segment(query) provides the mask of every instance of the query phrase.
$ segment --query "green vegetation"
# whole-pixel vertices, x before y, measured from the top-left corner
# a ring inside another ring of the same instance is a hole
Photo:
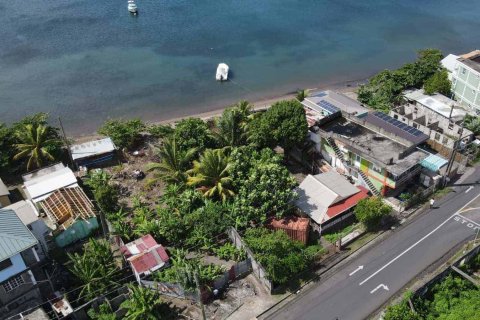
[[[122,303],[120,307],[127,312],[122,319],[129,320],[135,320],[140,319],[149,320],[166,319],[165,317],[169,315],[171,311],[167,304],[166,304],[161,300],[159,292],[145,287],[133,285],[129,285],[130,297]]]
[[[102,170],[95,170],[90,172],[85,183],[89,186],[91,190],[97,205],[103,212],[107,213],[111,213],[115,212],[119,210],[118,200],[119,196],[117,188],[110,183],[111,178],[108,173]]]
[[[251,105],[246,101],[240,101],[239,103],[225,110],[220,118],[215,122],[218,129],[214,134],[219,146],[224,147],[236,147],[247,144],[248,124],[252,118],[251,109]]]
[[[160,181],[167,183],[185,184],[187,180],[187,171],[191,164],[192,159],[197,155],[197,149],[193,148],[181,151],[174,137],[173,139],[165,138],[161,147],[157,149],[158,156],[161,160],[161,162],[148,164],[147,171],[154,171],[154,177],[149,183],[157,183]]]
[[[199,161],[194,161],[192,169],[188,171],[189,175],[187,183],[188,185],[197,187],[197,190],[203,193],[206,198],[217,199],[224,202],[235,194],[231,188],[232,180],[229,173],[230,165],[231,167],[230,160],[221,149],[212,150],[208,149],[200,157]]]
[[[431,95],[437,92],[446,96],[451,96],[451,88],[452,84],[448,78],[448,71],[444,69],[440,70],[442,71],[437,72],[425,81],[424,90],[426,94]]]
[[[326,240],[331,243],[335,243],[337,241],[350,233],[356,228],[358,227],[358,224],[351,224],[340,230],[336,232],[322,234],[322,237]]]
[[[111,138],[115,145],[121,149],[125,148],[130,149],[134,147],[141,139],[141,134],[146,128],[145,124],[139,119],[125,120],[115,119],[107,120],[98,131],[98,133]]]
[[[117,319],[109,303],[108,302],[104,302],[99,306],[98,311],[92,308],[87,313],[90,319],[95,320],[115,320]]]
[[[385,204],[381,198],[377,197],[371,197],[369,198],[360,200],[356,206],[354,210],[357,220],[361,222],[368,230],[373,230],[378,228],[383,218],[387,216],[391,213],[392,209],[389,205]]]
[[[193,148],[197,150],[198,152],[202,152],[206,149],[215,147],[214,140],[210,131],[207,124],[202,120],[198,118],[189,118],[179,121],[175,126],[173,135],[181,151],[189,150]]]
[[[87,301],[108,291],[111,286],[116,284],[120,269],[114,264],[114,257],[110,247],[109,243],[104,240],[100,240],[90,239],[88,243],[83,246],[83,254],[78,253],[68,254],[70,265],[68,268],[78,281],[82,288],[79,293],[79,297]]]
[[[471,131],[476,135],[480,134],[480,117],[474,116],[467,114],[464,119],[464,124],[465,128]]]
[[[307,98],[309,94],[309,90],[305,89],[301,89],[303,90],[298,90],[296,95],[296,99],[301,102],[302,101],[306,98]]]
[[[307,268],[312,261],[321,251],[321,247],[318,246],[306,251],[304,245],[300,242],[291,240],[285,232],[281,231],[273,231],[263,228],[256,228],[254,229],[248,229],[245,234],[244,239],[246,243],[252,251],[258,261],[265,269],[270,280],[277,284],[284,284],[289,281],[292,276],[299,273]]]
[[[244,251],[237,248],[236,248],[232,243],[228,242],[223,245],[217,248],[214,248],[213,251],[215,255],[224,260],[226,260],[241,261],[246,259],[246,255]]]
[[[417,298],[412,300],[416,313],[412,312],[408,303],[408,299],[411,295],[406,296],[400,304],[388,307],[384,319],[387,320],[431,320],[435,319],[448,320],[477,320],[480,313],[480,290],[468,281],[458,276],[449,275],[441,282],[434,286],[431,293],[424,299]]]
[[[308,130],[308,125],[306,121],[305,112],[299,101],[295,100],[275,102],[269,109],[260,116],[253,120],[250,127],[249,138],[250,142],[259,147],[274,147],[278,145],[284,149],[286,154],[295,146],[301,146],[306,138]]]
[[[174,133],[174,129],[169,125],[159,125],[151,124],[146,129],[149,134],[156,138],[165,138],[170,136]]]
[[[26,117],[20,121],[10,126],[0,123],[0,171],[4,172],[19,173],[39,168],[60,159],[62,154],[62,148],[63,144],[59,134],[59,129],[48,124],[48,114],[44,113],[40,113]]]
[[[205,265],[197,258],[186,259],[186,251],[176,250],[171,258],[171,267],[155,273],[154,276],[156,280],[161,282],[176,283],[180,284],[185,290],[190,291],[195,290],[196,286],[194,275],[196,272],[198,275],[200,285],[209,287],[215,279],[216,279],[226,271],[225,267],[211,264]]]
[[[412,63],[408,63],[395,71],[385,70],[372,77],[367,85],[362,85],[358,91],[358,100],[368,105],[377,110],[388,112],[393,106],[401,101],[401,95],[402,91],[408,88],[422,88],[427,81],[429,90],[445,90],[445,82],[442,74],[433,77],[436,73],[440,73],[444,72],[440,62],[443,56],[440,50],[434,49],[426,49],[418,51],[418,56],[416,61]]]

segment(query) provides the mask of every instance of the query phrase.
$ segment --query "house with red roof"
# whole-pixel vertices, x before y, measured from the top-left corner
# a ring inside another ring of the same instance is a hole
[[[313,221],[313,229],[320,232],[351,216],[354,208],[359,201],[369,197],[368,190],[361,186],[354,186],[343,176],[334,171],[327,172],[315,175],[308,175],[296,190],[299,196],[296,202],[296,206]]]
[[[149,276],[155,271],[159,270],[169,265],[169,257],[164,247],[156,242],[154,238],[149,234],[148,234],[125,245],[120,248],[121,253],[130,265],[133,272],[134,273],[138,283],[141,284],[141,280]]]

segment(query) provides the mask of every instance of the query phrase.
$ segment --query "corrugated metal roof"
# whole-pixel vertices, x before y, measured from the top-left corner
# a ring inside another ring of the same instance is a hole
[[[46,198],[53,192],[61,188],[78,186],[76,177],[70,168],[66,167],[61,163],[59,163],[52,166],[27,174],[22,177],[24,181],[24,185],[28,194],[33,201],[36,202],[40,201]]]
[[[105,138],[99,140],[91,141],[80,144],[76,144],[71,146],[72,157],[74,161],[75,160],[86,158],[92,156],[99,155],[107,153],[112,152],[116,149],[115,145],[111,139],[112,138]]]
[[[38,220],[38,212],[32,203],[29,201],[22,200],[22,201],[17,202],[6,207],[3,209],[9,209],[13,210],[25,225],[28,225]]]
[[[8,194],[10,194],[8,188],[6,186],[3,182],[1,178],[0,179],[0,196],[10,195]]]
[[[0,209],[0,262],[36,245],[38,242],[28,228],[23,223],[13,210],[9,209]]]
[[[434,172],[438,172],[440,169],[442,167],[448,163],[448,161],[439,156],[433,154],[428,156],[428,157],[421,161],[421,166],[430,170]]]

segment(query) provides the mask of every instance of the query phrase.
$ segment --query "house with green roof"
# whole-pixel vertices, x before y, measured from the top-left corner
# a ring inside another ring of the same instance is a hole
[[[36,304],[42,299],[40,292],[37,286],[37,282],[30,268],[40,261],[35,247],[38,246],[38,241],[13,210],[4,208],[0,210],[0,313],[4,316],[12,315],[18,313],[18,310],[27,308]]]

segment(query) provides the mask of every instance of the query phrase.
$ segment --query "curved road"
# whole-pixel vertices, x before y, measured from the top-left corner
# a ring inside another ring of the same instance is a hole
[[[429,210],[412,221],[396,230],[387,238],[353,259],[346,264],[332,276],[317,286],[311,287],[284,306],[273,312],[267,319],[340,320],[358,320],[365,319],[383,305],[390,298],[424,270],[458,245],[475,236],[480,227],[480,185],[476,185],[480,178],[480,170],[476,169],[462,184],[454,187],[454,192],[435,204],[436,208]]]

